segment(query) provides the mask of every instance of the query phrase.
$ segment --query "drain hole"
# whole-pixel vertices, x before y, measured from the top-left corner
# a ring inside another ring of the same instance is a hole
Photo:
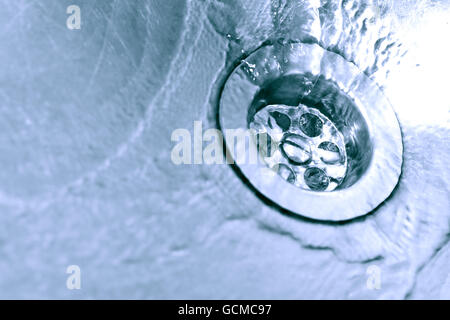
[[[325,163],[330,164],[334,164],[339,163],[342,161],[340,151],[337,145],[331,142],[326,141],[321,143],[318,147],[318,151],[320,156],[320,159]]]
[[[276,112],[271,112],[270,114],[273,118],[278,126],[283,130],[281,131],[286,131],[290,128],[291,124],[291,121],[289,117],[281,112],[275,111]],[[272,121],[272,117],[269,121],[269,125],[273,130],[274,126]]]
[[[286,165],[282,164],[278,164],[278,174],[283,178],[290,183],[294,184],[296,180],[296,176],[294,172]]]
[[[309,168],[305,171],[304,176],[304,178],[305,182],[311,190],[318,191],[323,191],[327,189],[330,182],[330,178],[328,177],[324,171],[318,168]]]
[[[323,123],[318,117],[310,113],[306,113],[302,115],[301,116],[299,120],[299,126],[303,133],[304,133],[310,137],[316,137],[320,135],[322,133]]]
[[[287,158],[289,162],[295,165],[302,165],[306,164],[310,162],[312,157],[311,152],[311,148],[308,143],[306,139],[298,135],[292,134],[288,134],[283,140],[281,145],[281,149],[283,154],[285,158]]]

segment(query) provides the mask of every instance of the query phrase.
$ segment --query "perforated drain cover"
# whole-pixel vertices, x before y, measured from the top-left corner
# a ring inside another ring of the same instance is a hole
[[[269,156],[263,157],[268,167],[278,172],[281,176],[285,176],[286,180],[303,189],[318,191],[332,191],[342,182],[346,174],[347,160],[344,139],[332,122],[317,110],[301,105],[295,107],[283,105],[270,105],[263,108],[255,114],[254,119],[250,124],[250,128],[255,130],[259,134],[266,134],[272,145],[276,144]],[[286,175],[286,169],[291,173]]]

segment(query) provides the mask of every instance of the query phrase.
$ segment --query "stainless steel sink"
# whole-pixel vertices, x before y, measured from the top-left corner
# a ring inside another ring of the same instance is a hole
[[[450,6],[449,0],[137,0],[46,0],[24,1],[0,0],[0,267],[0,298],[39,299],[153,298],[204,299],[392,299],[449,297],[449,287],[450,151],[450,107],[448,98]],[[194,125],[201,121],[203,130],[260,128],[275,132],[274,147],[282,161],[275,172],[263,158],[256,165],[177,165],[171,161],[172,133],[180,128],[194,136]],[[67,7],[78,4],[82,13],[80,29],[67,29]],[[68,290],[66,283],[73,265],[81,269],[81,290]],[[368,285],[373,269],[381,274],[380,289]],[[331,178],[327,172],[337,163],[341,171]]]

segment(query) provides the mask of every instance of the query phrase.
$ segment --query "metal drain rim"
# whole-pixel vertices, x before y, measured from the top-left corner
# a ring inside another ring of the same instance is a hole
[[[261,83],[270,78],[292,74],[305,74],[320,75],[337,84],[339,88],[353,100],[367,123],[373,148],[373,155],[366,172],[352,185],[346,188],[329,192],[317,192],[300,189],[288,183],[278,175],[271,176],[270,170],[261,165],[249,164],[239,164],[238,167],[251,184],[264,196],[280,206],[296,214],[317,220],[338,221],[348,220],[369,213],[390,195],[398,181],[401,171],[403,148],[399,123],[389,102],[377,85],[373,82],[353,64],[336,54],[328,51],[315,44],[293,43],[286,45],[275,44],[263,47],[249,56],[232,72],[227,80],[221,95],[219,117],[221,128],[247,129],[247,119],[248,107],[260,87]],[[254,77],[248,73],[248,66],[256,66],[261,58],[272,59],[267,65],[273,64],[273,68],[267,72],[260,73],[261,77]],[[229,146],[232,142],[225,137],[225,143]],[[237,149],[246,147],[238,145]]]

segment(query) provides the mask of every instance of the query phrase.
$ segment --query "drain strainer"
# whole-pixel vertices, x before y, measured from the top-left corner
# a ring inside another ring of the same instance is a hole
[[[370,212],[389,196],[398,181],[402,162],[402,144],[399,124],[389,103],[377,86],[354,65],[338,55],[323,49],[317,45],[297,43],[287,45],[277,44],[263,47],[252,54],[233,71],[227,80],[221,96],[219,113],[221,129],[248,130],[253,133],[251,141],[237,140],[225,134],[225,141],[229,153],[235,160],[238,156],[229,150],[249,151],[255,146],[260,160],[256,163],[238,162],[238,168],[253,186],[264,196],[280,206],[294,213],[314,219],[338,221],[351,219]]]

